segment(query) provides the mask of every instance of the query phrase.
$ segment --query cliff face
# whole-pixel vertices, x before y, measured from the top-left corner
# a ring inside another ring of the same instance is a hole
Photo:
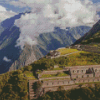
[[[23,14],[20,14],[4,21],[0,24],[0,73],[2,73],[6,72],[10,70],[15,70],[31,63],[47,54],[50,50],[54,50],[58,48],[68,46],[72,44],[78,39],[84,35],[84,34],[90,30],[90,27],[84,26],[75,27],[66,29],[67,30],[63,30],[57,27],[58,28],[55,28],[54,32],[41,34],[39,36],[37,39],[38,41],[38,45],[31,46],[27,44],[26,43],[23,50],[20,49],[20,47],[15,47],[17,39],[19,38],[20,33],[20,29],[14,25],[15,20],[21,18],[19,17]],[[9,59],[11,60],[9,61],[2,59],[6,56]]]

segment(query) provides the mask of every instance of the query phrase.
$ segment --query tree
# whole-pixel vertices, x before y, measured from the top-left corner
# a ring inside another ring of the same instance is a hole
[[[81,88],[83,84],[80,83],[78,86]]]
[[[61,91],[65,89],[64,88],[63,86],[59,86],[57,90],[57,91]]]
[[[51,97],[47,94],[44,95],[42,100],[51,100]]]

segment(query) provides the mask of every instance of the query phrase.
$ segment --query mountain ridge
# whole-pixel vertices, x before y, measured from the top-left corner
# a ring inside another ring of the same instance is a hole
[[[93,26],[89,32],[88,32],[82,37],[76,41],[73,45],[78,44],[85,40],[86,39],[87,39],[91,36],[98,32],[99,30],[100,32],[100,20],[94,25]]]
[[[25,13],[21,13],[17,15],[2,22],[1,25],[2,27],[0,28],[1,29],[0,34],[0,62],[0,73],[4,73],[8,71],[15,70],[27,65],[39,59],[44,56],[51,50],[56,50],[58,48],[68,46],[72,44],[79,38],[84,35],[84,34],[90,30],[90,27],[86,26],[81,26],[70,28],[65,29],[67,30],[60,29],[59,27],[55,27],[54,32],[52,32],[40,34],[38,38],[37,37],[38,43],[38,45],[31,46],[26,43],[23,50],[19,47],[15,47],[17,39],[19,38],[20,34],[20,28],[14,25],[14,22],[15,20],[20,18],[22,14],[26,14]],[[3,60],[4,56],[5,56],[10,59],[11,59],[11,62],[7,62]],[[11,24],[5,24],[9,22]],[[3,27],[5,28],[2,29],[2,28]]]

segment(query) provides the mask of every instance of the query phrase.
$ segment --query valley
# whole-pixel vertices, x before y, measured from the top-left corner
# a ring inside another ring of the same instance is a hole
[[[8,71],[11,71],[16,70],[23,67],[28,65],[41,58],[47,54],[50,50],[56,50],[58,48],[68,46],[72,44],[78,39],[84,35],[85,33],[89,31],[91,27],[87,26],[80,26],[69,28],[67,29],[69,30],[60,29],[59,27],[55,27],[53,32],[43,33],[40,34],[37,38],[38,44],[36,45],[29,45],[26,41],[23,49],[19,46],[16,47],[18,38],[20,37],[21,32],[20,28],[15,25],[14,24],[15,20],[19,19],[21,16],[27,14],[25,13],[21,13],[17,15],[16,15],[13,17],[3,21],[1,24],[0,28],[4,30],[1,30],[0,33],[0,66],[4,66],[2,67],[0,67],[0,74],[4,73]],[[6,57],[12,61],[9,62],[4,60],[3,61],[4,57]]]

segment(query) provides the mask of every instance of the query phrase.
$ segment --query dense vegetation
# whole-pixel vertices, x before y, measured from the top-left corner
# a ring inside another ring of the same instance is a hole
[[[35,62],[31,65],[33,67],[32,71],[33,69],[33,71],[39,69],[40,70],[44,69],[45,70],[53,70],[54,66],[55,65],[59,65],[60,67],[65,66],[65,67],[69,66],[84,65],[91,65],[100,64],[100,55],[95,53],[91,53],[82,51],[74,54],[72,54],[70,55],[65,57],[61,57],[53,59],[49,59],[43,58]]]
[[[78,89],[74,89],[66,91],[62,88],[64,87],[60,87],[59,86],[58,91],[54,92],[49,92],[45,94],[37,100],[100,100],[100,84],[95,84],[95,85],[93,88],[91,85],[87,87],[83,87],[85,88],[81,87]]]
[[[24,75],[21,70],[17,70],[19,71],[8,72],[2,75],[0,75],[0,100],[28,100],[28,93],[27,80],[24,76]]]

